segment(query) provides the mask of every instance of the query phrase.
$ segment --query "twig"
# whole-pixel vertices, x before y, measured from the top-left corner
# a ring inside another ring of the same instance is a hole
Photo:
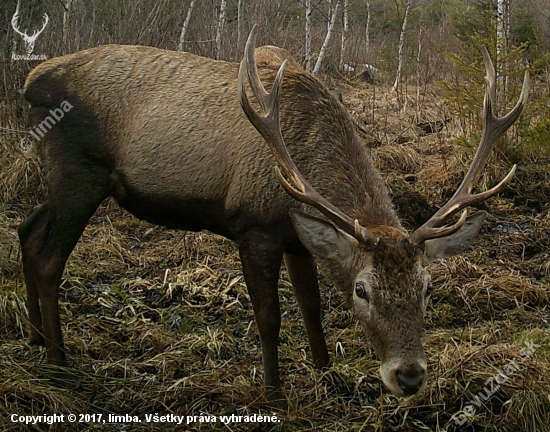
[[[8,128],[0,127],[0,130],[4,131],[8,131],[4,133],[14,133],[29,134],[29,132],[27,131],[12,129]]]

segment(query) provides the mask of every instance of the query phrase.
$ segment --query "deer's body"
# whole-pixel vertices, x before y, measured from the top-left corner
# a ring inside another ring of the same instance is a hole
[[[321,83],[304,71],[292,70],[286,72],[278,109],[279,95],[265,97],[254,81],[253,45],[248,41],[246,63],[253,94],[271,114],[261,119],[243,95],[244,81],[237,64],[211,60],[188,54],[136,46],[105,46],[46,61],[31,72],[25,85],[24,96],[31,103],[31,118],[39,123],[66,100],[72,107],[38,145],[44,149],[49,165],[49,188],[47,201],[19,227],[31,327],[31,342],[45,345],[49,362],[62,365],[66,362],[60,326],[57,295],[65,263],[93,212],[110,195],[137,217],[168,227],[191,230],[207,229],[236,241],[261,340],[266,386],[276,391],[280,385],[277,350],[280,316],[277,286],[283,256],[304,319],[315,366],[324,367],[330,363],[321,325],[320,298],[314,256],[349,302],[381,358],[383,382],[396,394],[413,394],[425,383],[426,364],[420,340],[429,276],[422,266],[428,250],[437,250],[436,257],[448,256],[448,246],[427,246],[426,238],[439,245],[437,237],[448,236],[454,253],[465,248],[477,233],[482,220],[478,217],[468,233],[463,218],[452,227],[436,228],[440,221],[410,236],[402,230],[384,185],[346,110]],[[302,189],[301,174],[308,180],[305,196],[275,176],[273,168],[278,162],[297,189]],[[279,84],[282,76],[268,66],[260,71],[261,81]],[[280,124],[269,117],[280,110]],[[239,107],[239,93],[244,111]]]
[[[25,97],[33,107],[33,116],[39,121],[66,99],[73,107],[60,124],[64,127],[48,132],[46,139],[54,167],[58,164],[53,151],[74,152],[75,161],[102,159],[96,174],[107,189],[104,196],[113,195],[121,205],[138,217],[166,227],[190,230],[207,229],[237,241],[249,230],[262,226],[269,231],[285,230],[284,243],[296,241],[288,214],[289,208],[302,206],[284,191],[273,174],[274,156],[238,106],[237,83],[238,64],[212,60],[185,53],[178,53],[147,47],[110,45],[50,60],[38,67],[29,75],[25,88]],[[335,203],[367,225],[399,225],[386,191],[364,147],[357,139],[348,117],[334,98],[309,75],[287,71],[284,94],[303,97],[283,97],[281,102],[282,124],[292,155],[314,185]],[[266,68],[261,76],[267,81],[273,80],[276,69]],[[336,124],[331,118],[335,111],[342,121]],[[335,181],[341,183],[346,190],[333,188]],[[347,135],[345,143],[337,141],[343,133]],[[50,175],[60,177],[55,167]],[[83,142],[79,146],[66,144],[72,142]]]

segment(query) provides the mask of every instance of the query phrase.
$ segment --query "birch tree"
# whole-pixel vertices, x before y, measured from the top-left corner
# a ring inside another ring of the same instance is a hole
[[[225,24],[226,16],[226,8],[227,0],[221,0],[220,5],[220,9],[217,26],[216,30],[215,45],[215,59],[220,59],[221,55],[221,45],[223,29]]]
[[[343,7],[343,23],[341,39],[341,47],[339,67],[340,70],[343,70],[344,64],[344,60],[346,44],[346,40],[348,29],[348,0],[344,0]]]
[[[327,33],[330,29],[330,25],[332,20],[333,7],[332,6],[332,0],[326,0],[328,4],[327,19]]]
[[[370,48],[370,16],[371,18],[370,11],[370,0],[366,0],[366,10],[367,14],[366,19],[365,34],[366,40],[365,38],[366,46],[366,51],[365,53],[368,61],[368,59]]]
[[[501,61],[501,57],[505,55],[506,50],[507,46],[507,16],[508,2],[505,0],[497,0],[497,62],[500,63]]]
[[[180,36],[180,39],[178,47],[178,51],[183,51],[184,48],[185,38],[188,28],[190,21],[191,15],[195,5],[196,1],[197,0],[191,0],[191,2],[188,8],[187,12],[186,17],[183,24]]]
[[[398,49],[398,63],[396,77],[394,84],[391,90],[396,92],[401,82],[402,64],[402,59],[404,40],[406,29],[407,24],[407,20],[411,7],[413,3],[413,0],[407,0],[406,4],[404,17],[400,35]]]
[[[416,88],[417,116],[420,112],[420,98],[421,76],[421,61],[422,45],[423,27],[421,26],[419,30],[418,37],[418,48],[416,62],[416,75],[417,84]]]
[[[338,0],[332,12],[330,23],[328,28],[327,33],[314,68],[312,72],[313,76],[318,74],[321,64],[333,30],[337,15],[337,11],[340,4],[340,0]]]
[[[69,18],[71,6],[73,2],[73,0],[67,0],[62,3],[64,8],[63,19],[63,26],[62,30],[63,34],[63,41],[62,39],[63,44],[63,48],[67,53],[68,49],[67,44],[68,32]]]
[[[18,42],[18,36],[16,32],[14,30],[13,34],[12,47],[12,54],[11,58],[13,64],[17,52]],[[20,8],[20,0],[17,0],[16,10],[15,14],[19,14]]]
[[[305,68],[307,72],[311,72],[311,23],[312,7],[311,0],[306,0],[306,9],[305,32]]]
[[[243,0],[238,0],[237,25],[237,48],[238,52],[241,52],[242,43],[243,31],[242,27],[243,15]]]
[[[501,81],[504,79],[504,92],[506,92],[508,85],[508,76],[504,77],[505,73],[503,65],[508,52],[508,43],[510,24],[510,6],[511,0],[497,0],[497,53],[496,68],[498,80]]]

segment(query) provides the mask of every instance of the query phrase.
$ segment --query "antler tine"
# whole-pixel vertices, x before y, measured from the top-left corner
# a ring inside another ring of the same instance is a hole
[[[249,83],[254,92],[255,96],[259,101],[263,111],[267,113],[268,107],[271,103],[271,98],[269,93],[265,89],[259,77],[257,69],[255,66],[255,61],[254,52],[256,35],[258,26],[254,25],[249,35],[246,46],[243,60],[246,60],[246,70]],[[240,80],[241,74],[240,74],[243,64],[241,61],[241,66],[239,72],[239,91],[240,89]],[[281,69],[284,65],[286,69],[286,64],[281,65]],[[255,67],[250,67],[249,65],[253,65]]]
[[[451,234],[447,230],[456,231],[463,225],[459,221],[451,227],[438,228],[452,215],[466,207],[485,200],[501,191],[511,181],[516,169],[515,164],[504,179],[494,187],[486,191],[476,194],[471,193],[475,185],[481,176],[495,143],[517,119],[525,107],[529,91],[529,72],[525,72],[521,94],[514,108],[502,118],[494,115],[493,110],[496,100],[496,73],[492,62],[486,48],[482,45],[482,53],[486,69],[486,78],[483,114],[483,131],[481,140],[470,167],[459,187],[451,199],[422,226],[411,235],[411,242],[421,243],[429,239],[441,237]]]
[[[238,83],[239,98],[243,109],[248,118],[266,141],[275,157],[279,166],[275,168],[276,174],[280,183],[289,194],[299,201],[314,207],[340,228],[360,241],[374,246],[378,243],[378,238],[333,205],[315,190],[302,175],[294,163],[289,154],[283,139],[279,121],[279,101],[282,82],[287,63],[286,59],[279,69],[270,94],[266,91],[259,77],[254,55],[255,41],[257,25],[255,25],[250,34],[245,49],[245,53],[240,65]],[[265,114],[263,116],[254,110],[249,101],[244,88],[244,78],[245,72],[248,78],[249,84],[254,95],[258,100]],[[283,170],[290,182],[285,179],[279,167]]]

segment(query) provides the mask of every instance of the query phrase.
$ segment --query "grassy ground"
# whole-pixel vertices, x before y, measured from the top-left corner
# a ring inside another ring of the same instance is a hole
[[[404,400],[387,394],[377,377],[379,364],[367,339],[344,306],[342,296],[323,283],[324,324],[334,366],[324,374],[313,370],[305,330],[284,269],[280,286],[283,317],[280,345],[280,362],[288,408],[279,411],[269,407],[263,398],[260,341],[234,244],[212,234],[168,231],[135,219],[110,202],[104,203],[92,219],[67,266],[60,292],[62,325],[67,351],[73,366],[74,378],[66,382],[52,381],[41,349],[27,346],[27,315],[16,227],[37,206],[42,187],[34,151],[19,134],[0,135],[3,152],[0,183],[0,430],[49,430],[46,424],[24,426],[9,421],[9,415],[71,414],[137,414],[144,423],[92,424],[63,423],[52,430],[121,431],[161,430],[388,431],[550,431],[550,215],[549,211],[550,179],[547,160],[529,160],[519,167],[516,179],[503,195],[488,202],[490,214],[474,247],[464,255],[430,265],[434,288],[424,338],[429,370],[428,387],[419,395]],[[365,138],[392,191],[397,208],[410,229],[420,224],[455,188],[471,158],[471,149],[453,145],[453,137],[461,133],[459,121],[452,120],[441,132],[421,138],[412,123],[445,118],[441,102],[427,96],[419,117],[410,98],[399,100],[379,88],[341,85],[345,104],[366,132]],[[280,423],[199,423],[178,426],[171,423],[145,424],[145,414],[190,416],[276,414]],[[494,162],[480,183],[490,185],[506,173],[508,164]],[[465,407],[470,416],[460,427],[451,417]],[[498,381],[503,382],[490,398],[485,396]]]

